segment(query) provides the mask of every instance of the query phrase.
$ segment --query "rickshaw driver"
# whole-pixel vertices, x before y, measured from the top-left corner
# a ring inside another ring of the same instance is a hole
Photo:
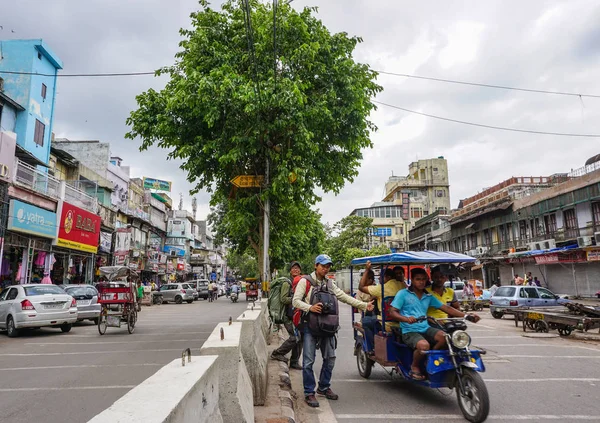
[[[425,358],[425,352],[430,350],[433,343],[433,349],[442,349],[447,345],[444,332],[429,325],[427,321],[417,322],[417,318],[425,316],[430,305],[454,317],[465,317],[466,314],[444,304],[432,295],[426,292],[425,288],[428,278],[426,271],[420,268],[416,268],[411,271],[411,286],[398,292],[391,305],[389,312],[391,320],[399,321],[402,332],[402,341],[414,351],[410,375],[414,380],[424,380],[425,376],[420,372],[420,365]],[[476,322],[480,320],[479,316],[473,314],[472,320]]]
[[[448,279],[447,274],[449,271],[448,267],[444,265],[439,265],[431,268],[431,274],[432,286],[427,288],[426,291],[431,294],[444,304],[448,305],[460,311],[460,306],[453,288],[443,286]],[[428,316],[440,319],[447,318],[448,314],[439,309],[430,306],[426,315]]]

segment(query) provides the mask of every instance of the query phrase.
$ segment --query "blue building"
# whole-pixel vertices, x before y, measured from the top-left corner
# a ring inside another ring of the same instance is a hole
[[[40,38],[32,40],[0,40],[0,83],[4,97],[10,98],[16,105],[20,105],[24,110],[17,108],[16,115],[14,119],[14,129],[6,128],[17,133],[17,156],[31,156],[27,162],[46,165],[49,161],[53,123],[58,69],[62,69],[63,65],[61,61]],[[12,125],[11,118],[14,116],[7,111],[6,115],[2,114],[3,122],[2,127]]]

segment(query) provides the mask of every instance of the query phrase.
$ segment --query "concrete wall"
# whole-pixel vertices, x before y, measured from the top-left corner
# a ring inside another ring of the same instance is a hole
[[[2,108],[0,119],[0,131],[8,131],[13,132],[15,131],[17,111],[9,103],[5,103]]]
[[[92,419],[89,423],[219,423],[229,420],[223,420],[219,407],[219,376],[216,356],[204,356],[202,357],[192,357],[192,361],[183,367],[180,359],[175,360],[165,366],[152,376],[130,391],[117,401],[110,407]]]
[[[267,350],[267,346],[263,330],[264,322],[263,312],[262,309],[248,310],[238,317],[236,321],[242,323],[242,328],[241,345],[242,353],[252,384],[254,405],[264,405],[266,400],[268,375],[267,374],[267,361],[268,355]]]
[[[50,152],[50,143],[53,124],[56,89],[56,76],[58,69],[62,69],[62,64],[58,58],[40,38],[31,40],[8,40],[2,41],[1,50],[0,70],[47,74],[54,76],[3,74],[5,93],[27,110],[17,113],[15,129],[17,136],[17,143],[44,163],[48,163]],[[43,145],[39,145],[34,142],[36,119],[45,125]],[[46,85],[46,97],[42,98],[42,84]]]
[[[242,323],[236,322],[230,325],[226,323],[218,324],[200,350],[200,355],[219,355],[216,363],[219,375],[219,405],[224,422],[247,423],[254,422],[254,417],[252,385],[241,351],[241,341]],[[221,329],[222,329],[225,337],[221,340]]]

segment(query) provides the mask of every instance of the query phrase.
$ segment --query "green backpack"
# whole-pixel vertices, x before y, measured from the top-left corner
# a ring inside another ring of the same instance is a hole
[[[271,282],[270,286],[270,290],[268,300],[268,309],[270,317],[273,323],[278,324],[283,324],[286,314],[286,307],[281,301],[281,292],[282,286],[286,283],[292,285],[289,279],[285,277],[280,277]]]

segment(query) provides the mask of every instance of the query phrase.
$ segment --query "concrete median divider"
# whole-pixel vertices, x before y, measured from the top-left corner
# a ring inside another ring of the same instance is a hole
[[[166,365],[153,375],[127,393],[110,407],[92,419],[87,423],[219,423],[230,421],[223,419],[219,406],[220,377],[217,357],[213,355],[191,357],[191,362],[186,362],[182,367],[182,359],[177,359]]]
[[[252,384],[242,354],[242,323],[238,322],[230,323],[219,323],[199,351],[201,356],[208,356],[219,355],[215,363],[219,377],[219,406],[224,422],[249,423],[254,422],[253,395]]]
[[[252,383],[253,395],[253,401],[255,406],[261,406],[265,404],[267,389],[267,360],[268,358],[266,341],[263,333],[262,310],[248,310],[238,317],[236,321],[242,324],[241,348],[243,357]]]
[[[264,337],[268,342],[269,338],[269,330],[270,324],[268,310],[266,299],[246,306],[248,310],[260,310],[260,315],[261,329]]]

